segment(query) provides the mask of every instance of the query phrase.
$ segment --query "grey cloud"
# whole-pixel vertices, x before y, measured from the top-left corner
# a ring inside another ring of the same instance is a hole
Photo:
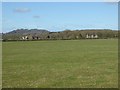
[[[115,2],[105,2],[108,4],[113,5],[117,5],[119,3]]]
[[[119,2],[119,0],[104,0],[104,2],[112,2],[110,3],[115,2]]]
[[[24,13],[32,11],[28,8],[16,8],[15,7],[14,12],[23,13]]]
[[[41,17],[39,15],[35,15],[35,16],[32,17],[35,18],[37,19]]]
[[[104,0],[105,2],[106,3],[112,5],[116,4],[120,1],[118,0]]]

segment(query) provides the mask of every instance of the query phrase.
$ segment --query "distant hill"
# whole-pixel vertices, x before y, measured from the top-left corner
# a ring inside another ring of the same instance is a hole
[[[10,35],[26,35],[30,34],[31,35],[45,33],[49,33],[49,31],[42,29],[29,29],[31,30],[25,29],[16,29],[18,30],[14,30],[5,34]]]

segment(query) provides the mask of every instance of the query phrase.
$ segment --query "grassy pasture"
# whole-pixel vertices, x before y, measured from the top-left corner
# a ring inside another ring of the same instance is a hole
[[[117,40],[110,39],[112,40],[68,40],[48,41],[35,41],[7,42],[3,42],[3,70],[3,79],[2,83],[4,88],[18,87],[35,88],[60,88],[58,87],[65,88],[67,87],[70,88],[74,87],[79,88],[96,88],[107,87],[105,88],[118,87],[118,44]]]

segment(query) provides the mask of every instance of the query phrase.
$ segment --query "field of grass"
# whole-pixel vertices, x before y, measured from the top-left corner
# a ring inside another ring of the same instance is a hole
[[[118,44],[117,40],[110,39],[108,40],[69,40],[47,41],[35,41],[7,42],[3,42],[3,72],[3,76],[2,80],[3,88],[19,87],[34,88],[86,88],[99,88],[104,87],[108,88],[115,87],[113,88],[118,87]]]
[[[2,89],[2,41],[0,41],[0,89]]]

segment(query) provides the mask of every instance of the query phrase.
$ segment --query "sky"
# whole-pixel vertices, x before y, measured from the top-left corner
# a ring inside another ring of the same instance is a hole
[[[85,29],[108,29],[117,30],[118,28],[118,7],[117,3],[99,2],[2,2],[2,32],[8,32],[14,30],[23,28],[24,29],[45,29],[49,31],[62,31],[67,29],[74,30],[80,29],[78,30]]]

